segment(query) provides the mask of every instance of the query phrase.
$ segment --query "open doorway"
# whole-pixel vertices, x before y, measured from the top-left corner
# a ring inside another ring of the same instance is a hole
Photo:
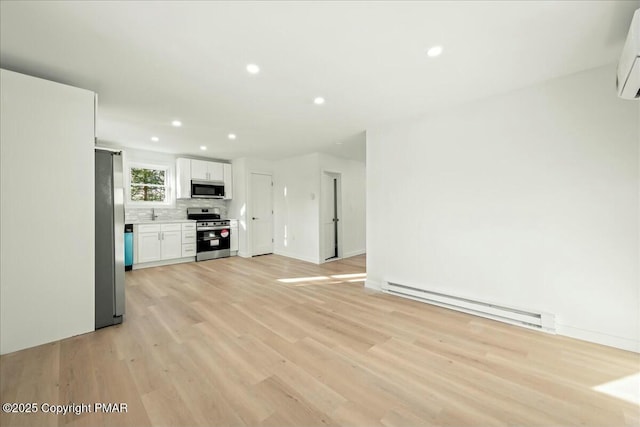
[[[322,175],[321,199],[322,227],[322,252],[324,261],[330,261],[342,258],[342,229],[340,220],[341,216],[341,174],[325,171]]]

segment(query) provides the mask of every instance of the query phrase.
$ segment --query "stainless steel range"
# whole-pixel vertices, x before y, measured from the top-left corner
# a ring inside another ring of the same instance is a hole
[[[230,221],[225,219],[220,219],[220,215],[216,208],[187,208],[187,219],[196,220],[197,244],[196,261],[202,261],[230,256],[230,243],[231,237]]]

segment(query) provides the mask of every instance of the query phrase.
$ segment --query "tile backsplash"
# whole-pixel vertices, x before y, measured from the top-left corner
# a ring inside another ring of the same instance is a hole
[[[187,208],[197,207],[208,208],[216,207],[220,209],[221,218],[228,218],[227,214],[228,210],[228,201],[212,199],[177,199],[175,208],[166,208],[158,207],[154,208],[157,216],[157,220],[162,220],[187,219]],[[137,208],[125,207],[125,223],[139,222],[140,221],[151,220],[152,208]]]

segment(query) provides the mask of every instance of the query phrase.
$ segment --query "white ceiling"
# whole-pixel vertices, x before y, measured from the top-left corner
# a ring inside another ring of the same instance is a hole
[[[98,139],[140,149],[225,158],[252,156],[272,159],[317,151],[364,160],[364,131],[369,127],[400,120],[616,61],[634,10],[640,7],[640,1],[410,2],[185,2],[86,2],[0,2],[0,65],[5,68],[93,90],[99,94]],[[440,43],[445,51],[439,58],[428,58],[425,50]],[[261,67],[259,75],[250,75],[244,68],[251,62]],[[318,107],[311,102],[316,95],[326,97],[326,104]],[[172,119],[183,120],[181,129],[170,126]],[[239,135],[236,141],[226,139],[229,132]],[[160,142],[151,142],[150,136],[159,136]]]

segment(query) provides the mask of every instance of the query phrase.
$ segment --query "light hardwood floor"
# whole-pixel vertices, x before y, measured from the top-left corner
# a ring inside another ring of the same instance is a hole
[[[1,426],[146,426],[305,426],[328,425],[359,426],[557,426],[582,425],[605,426],[640,425],[639,407],[593,390],[596,386],[639,372],[639,355],[563,337],[544,334],[363,289],[364,255],[319,266],[273,255],[249,259],[233,258],[139,270],[127,273],[127,317],[124,324],[0,357],[1,402],[74,403],[123,402],[128,404],[128,413],[38,414],[1,414]]]

